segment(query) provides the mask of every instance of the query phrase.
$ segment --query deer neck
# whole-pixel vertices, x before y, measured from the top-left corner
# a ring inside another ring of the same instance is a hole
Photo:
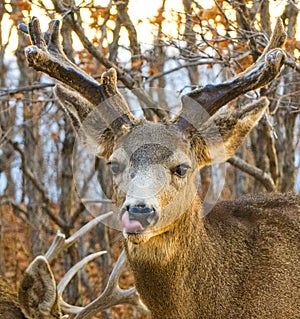
[[[190,313],[197,313],[196,306],[192,299],[186,300],[185,296],[186,290],[197,291],[201,288],[191,288],[191,282],[197,283],[198,269],[200,263],[210,270],[214,264],[214,257],[208,254],[207,247],[209,251],[211,245],[207,243],[209,236],[206,232],[205,219],[201,218],[201,207],[199,199],[193,203],[191,208],[176,221],[168,231],[152,238],[148,241],[139,245],[130,245],[127,241],[125,245],[129,263],[134,275],[137,289],[143,301],[151,311],[154,318],[175,319],[188,317],[185,309],[189,309]],[[200,318],[198,317],[189,315],[189,318]],[[186,304],[181,304],[184,299]],[[202,283],[198,286],[201,287]]]

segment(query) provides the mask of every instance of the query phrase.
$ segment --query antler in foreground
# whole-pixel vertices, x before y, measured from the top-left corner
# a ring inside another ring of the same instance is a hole
[[[143,312],[148,312],[147,308],[142,303],[137,293],[135,288],[133,288],[126,290],[120,288],[118,284],[119,278],[121,274],[122,268],[126,260],[126,257],[124,251],[120,255],[114,267],[103,292],[99,297],[89,304],[83,307],[81,307],[70,305],[63,300],[62,296],[65,289],[75,274],[89,262],[107,252],[102,251],[90,255],[86,257],[71,268],[65,275],[58,285],[57,290],[59,305],[64,312],[69,313],[77,314],[76,319],[88,319],[100,311],[107,309],[113,306],[126,303],[134,305]],[[54,258],[63,250],[71,246],[82,236],[97,224],[113,214],[112,212],[97,217],[92,220],[67,239],[59,231],[51,246],[46,254],[47,258],[52,260]]]
[[[0,317],[6,319],[13,318],[24,319],[23,314],[29,319],[49,319],[68,318],[68,315],[63,316],[62,311],[66,313],[77,313],[76,319],[88,319],[100,311],[119,304],[128,303],[136,306],[143,311],[147,311],[146,307],[141,303],[135,289],[124,290],[119,288],[118,281],[121,273],[122,267],[126,259],[124,251],[120,256],[112,272],[105,289],[101,296],[85,307],[70,306],[61,298],[66,287],[75,274],[89,262],[94,259],[106,253],[105,251],[92,254],[86,257],[71,268],[56,287],[55,279],[49,264],[50,260],[54,259],[60,252],[74,244],[77,240],[98,223],[113,213],[108,213],[94,219],[76,232],[70,238],[66,239],[62,233],[58,232],[51,246],[45,256],[39,256],[33,260],[26,270],[21,282],[18,294],[18,302],[14,295],[4,288],[6,284],[1,276],[0,279],[0,296],[2,296],[0,302]]]
[[[63,310],[68,313],[73,313],[77,314],[76,319],[88,319],[95,315],[99,312],[109,308],[116,305],[123,304],[127,303],[135,306],[139,309],[144,312],[149,312],[145,305],[141,302],[135,288],[133,288],[126,290],[120,288],[118,282],[121,274],[122,268],[126,260],[125,252],[122,251],[114,267],[107,283],[106,287],[103,292],[99,297],[89,304],[84,307],[78,307],[72,306],[68,304],[62,300],[62,296],[63,292],[67,285],[75,274],[91,259],[89,258],[94,258],[94,256],[89,256],[73,267],[69,271],[65,276],[58,286],[58,294],[61,300],[60,304]]]

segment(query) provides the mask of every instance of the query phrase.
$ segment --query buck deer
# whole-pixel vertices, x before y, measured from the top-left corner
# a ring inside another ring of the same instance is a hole
[[[59,43],[59,21],[52,21],[47,32],[42,34],[37,18],[33,18],[28,27],[22,24],[19,28],[30,35],[32,43],[25,51],[30,66],[49,75],[60,82],[56,87],[56,94],[63,108],[69,115],[76,130],[82,130],[99,155],[106,160],[113,176],[113,189],[108,192],[120,210],[119,219],[122,224],[126,255],[135,278],[136,287],[141,299],[155,319],[269,318],[295,319],[300,317],[300,197],[292,194],[272,194],[248,196],[232,201],[221,201],[207,215],[203,214],[201,199],[196,191],[195,178],[200,168],[218,162],[223,162],[230,158],[265,112],[268,105],[267,99],[263,98],[239,110],[218,112],[222,106],[238,96],[266,85],[278,75],[284,62],[285,54],[281,47],[285,39],[282,23],[278,21],[268,45],[256,63],[232,80],[221,84],[204,86],[182,97],[182,111],[171,119],[157,122],[136,119],[117,88],[117,72],[112,68],[102,75],[101,84],[94,80],[66,58]],[[190,118],[199,123],[191,125]],[[105,130],[97,129],[104,126]]]

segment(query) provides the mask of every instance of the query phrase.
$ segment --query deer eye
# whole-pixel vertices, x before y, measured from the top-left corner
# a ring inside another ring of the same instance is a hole
[[[187,172],[190,167],[188,165],[184,164],[181,164],[175,167],[171,170],[173,174],[174,174],[182,178],[186,176]]]
[[[118,162],[114,161],[110,161],[112,162],[108,162],[107,165],[109,165],[111,170],[112,174],[115,175],[119,174],[121,171],[121,166]]]

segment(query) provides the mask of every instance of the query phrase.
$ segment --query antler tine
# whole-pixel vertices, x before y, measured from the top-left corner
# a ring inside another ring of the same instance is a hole
[[[99,90],[100,84],[70,61],[67,58],[64,54],[59,43],[59,27],[60,23],[59,20],[52,20],[49,25],[48,31],[43,34],[41,31],[39,21],[36,17],[33,17],[28,26],[28,28],[23,24],[19,25],[19,29],[24,32],[28,31],[32,45],[26,48],[25,52],[29,65],[38,71],[41,71],[69,86],[79,92],[88,100],[92,103],[97,105],[101,99],[101,93]]]
[[[49,46],[54,46],[50,48],[53,53],[56,49],[57,51],[57,53],[60,54],[63,52],[59,41],[59,33],[60,21],[58,20],[52,20],[51,22],[50,20],[48,31],[44,33],[44,37],[46,42],[48,45]]]
[[[121,274],[122,267],[125,262],[126,258],[124,250],[123,250],[119,257],[109,278],[107,285],[104,290],[102,294],[96,299],[92,302],[83,308],[81,308],[81,311],[76,315],[75,319],[88,319],[97,313],[112,306],[126,303],[134,305],[144,312],[148,312],[148,310],[144,304],[140,300],[135,288],[133,288],[126,290],[121,289],[118,284],[118,281]],[[76,311],[76,308],[72,308],[70,305],[62,304],[62,308],[67,312],[68,308]],[[63,307],[68,306],[65,308]]]
[[[267,52],[273,49],[280,47],[282,47],[285,42],[287,35],[284,29],[284,26],[282,22],[281,18],[277,18],[275,26],[269,42],[267,46],[264,51]]]
[[[70,313],[76,314],[80,312],[85,308],[71,305],[65,302],[62,297],[64,291],[67,286],[76,273],[80,271],[87,263],[101,256],[102,255],[107,253],[107,251],[99,251],[101,252],[94,253],[86,257],[72,267],[64,276],[57,286],[57,291],[60,302],[61,307],[65,312]]]
[[[113,269],[103,293],[96,299],[85,307],[79,307],[68,304],[62,299],[62,295],[67,285],[77,272],[85,265],[92,260],[107,252],[103,251],[89,255],[72,267],[65,275],[58,285],[57,290],[60,301],[61,308],[66,312],[69,313],[77,314],[76,319],[89,319],[94,314],[100,311],[119,304],[129,303],[135,306],[144,312],[148,311],[145,305],[140,300],[135,288],[133,288],[126,290],[120,288],[118,283],[122,268],[126,260],[124,249],[118,259]],[[45,255],[45,258],[50,262],[63,250],[70,246],[89,230],[104,219],[110,216],[114,212],[110,212],[93,219],[66,240],[64,233],[58,232],[51,246]]]
[[[283,44],[286,38],[283,26],[282,21],[278,19],[268,46],[265,49],[263,53],[256,63],[232,80],[224,83],[212,85],[207,85],[200,89],[195,90],[187,94],[182,97],[182,113],[183,117],[192,118],[198,118],[203,124],[203,117],[205,112],[201,112],[204,114],[197,114],[199,106],[195,111],[196,104],[200,104],[203,109],[211,116],[215,114],[220,108],[235,98],[252,90],[257,89],[266,85],[274,79],[279,73],[284,62],[285,56],[285,52],[280,48]]]
[[[48,250],[45,255],[45,258],[50,262],[55,258],[64,250],[74,244],[77,240],[94,227],[100,222],[101,222],[106,218],[112,215],[113,213],[114,212],[109,212],[105,214],[104,214],[93,219],[81,228],[71,236],[67,239],[66,239],[65,235],[58,231],[52,243],[52,244]]]

